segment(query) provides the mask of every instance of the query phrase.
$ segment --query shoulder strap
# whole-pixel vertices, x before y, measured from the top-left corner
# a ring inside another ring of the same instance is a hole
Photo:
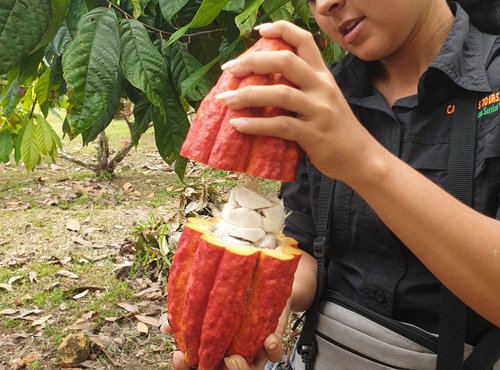
[[[325,251],[329,238],[333,204],[333,197],[335,181],[321,174],[318,207],[318,217],[316,225],[316,237],[313,244],[313,249],[317,262],[317,288],[315,298],[311,306],[307,311],[303,327],[297,345],[297,351],[301,356],[305,366],[305,370],[312,370],[314,366],[314,361],[317,349],[314,333],[318,316],[318,309],[321,295],[324,287],[326,276],[326,262]]]
[[[476,141],[476,99],[472,99],[465,94],[460,94],[455,103],[456,109],[452,120],[448,164],[448,172],[446,186],[448,192],[467,205],[472,206],[473,194],[474,165]],[[437,370],[445,370],[454,369],[459,370],[463,368],[463,361],[465,330],[465,305],[442,284],[441,295],[441,303],[439,321],[439,338],[438,347]]]
[[[465,204],[473,206],[473,189],[476,142],[476,99],[465,93],[458,96],[455,105],[456,109],[452,122],[448,163],[448,171],[446,187],[447,191]],[[439,338],[438,347],[437,370],[455,369],[460,370],[464,368],[463,356],[465,333],[465,305],[443,285],[441,291],[441,302],[439,322]],[[488,34],[483,34],[483,44],[484,62],[486,62],[496,37]],[[483,346],[495,347],[490,338]],[[485,363],[484,358],[475,363]],[[500,342],[496,344],[500,351]],[[478,370],[483,367],[473,367]]]

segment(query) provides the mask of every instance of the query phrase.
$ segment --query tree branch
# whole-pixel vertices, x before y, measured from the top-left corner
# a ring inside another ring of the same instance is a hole
[[[75,163],[93,171],[96,172],[97,168],[97,166],[91,163],[87,162],[84,161],[69,155],[64,151],[59,151],[58,153],[59,157],[67,160],[73,163]]]
[[[191,37],[195,37],[213,33],[224,32],[224,29],[215,29],[211,30],[203,31],[192,33],[182,36],[182,38],[187,39]],[[160,35],[160,37],[168,38],[174,33],[164,31],[149,25],[141,22],[145,28]],[[121,14],[128,19],[134,19],[132,15],[131,15],[109,0],[106,0],[109,6],[117,11]]]

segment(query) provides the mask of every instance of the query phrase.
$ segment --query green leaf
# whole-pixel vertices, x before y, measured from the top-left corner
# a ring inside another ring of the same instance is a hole
[[[132,124],[131,138],[134,145],[138,145],[139,138],[147,131],[152,120],[152,113],[153,107],[149,101],[144,97],[140,102],[135,105],[133,110],[134,120]]]
[[[113,10],[106,8],[96,8],[84,16],[80,22],[77,36],[69,45],[63,57],[63,71],[68,87],[69,104],[67,117],[73,136],[88,130],[101,116],[107,107],[107,103],[114,90],[119,72],[120,44],[117,19]]]
[[[40,161],[40,151],[38,142],[37,137],[37,131],[36,124],[35,120],[29,119],[28,117],[24,117],[25,125],[22,135],[22,138],[20,150],[21,154],[21,159],[23,160],[25,167],[28,172],[32,171]]]
[[[44,47],[51,41],[58,32],[65,19],[67,14],[69,10],[70,0],[51,0],[51,10],[52,16],[50,20],[50,24],[47,31],[38,44],[34,50]]]
[[[105,130],[107,126],[111,123],[116,113],[122,91],[124,78],[120,73],[120,75],[114,89],[113,93],[108,102],[106,109],[96,122],[87,130],[82,133],[83,145],[87,145],[94,140],[101,132]]]
[[[54,37],[51,42],[52,49],[55,54],[59,55],[59,56],[63,54],[65,50],[67,45],[71,42],[72,38],[69,30],[66,24],[66,22],[65,21]]]
[[[264,0],[252,0],[247,3],[244,11],[239,15],[235,17],[235,22],[237,26],[240,30],[240,35],[248,35],[252,30],[256,22],[257,18],[257,13],[260,6]]]
[[[45,103],[47,101],[49,93],[49,89],[50,85],[52,69],[49,67],[38,79],[37,83],[35,87],[35,93],[37,97],[37,102],[41,105]]]
[[[166,99],[165,103],[166,111],[166,115],[155,108],[153,111],[153,120],[156,144],[160,154],[167,163],[172,164],[175,160],[175,170],[178,176],[182,179],[187,164],[187,160],[179,155],[180,149],[185,138],[189,127],[189,122],[181,102],[176,93],[171,80],[165,81]]]
[[[175,42],[169,49],[170,55],[169,68],[174,85],[180,94],[182,91],[181,82],[193,75],[203,65],[191,54],[190,54],[185,43]],[[211,85],[207,78],[203,74],[194,87],[186,96],[187,100],[196,101],[202,100],[205,95],[209,92]]]
[[[37,137],[41,154],[49,155],[53,158],[57,157],[57,149],[62,147],[62,143],[60,138],[51,125],[43,116],[39,115],[37,118]],[[42,141],[43,143],[43,151],[42,148]]]
[[[10,117],[10,116],[19,102],[21,98],[19,95],[19,89],[20,87],[18,78],[16,77],[10,84],[8,89],[6,90],[4,95],[0,97],[0,102],[3,108],[6,117]]]
[[[313,17],[310,8],[308,1],[309,0],[290,0],[293,5],[294,9],[294,13],[297,14],[306,25],[309,25],[312,18]]]
[[[142,10],[141,5],[139,0],[132,0],[132,3],[134,8],[133,13],[133,17],[136,19],[140,17],[142,13]]]
[[[2,0],[0,3],[0,51],[0,75],[5,73],[21,61],[23,57],[30,53],[40,40],[45,33],[49,25],[49,19],[51,19],[51,13],[50,0]]]
[[[245,0],[230,0],[226,5],[223,10],[228,12],[235,13],[239,13],[243,11],[245,4]]]
[[[292,12],[293,14],[293,7],[291,3],[288,3],[284,5],[279,6],[281,1],[282,0],[263,0],[262,7],[269,16],[272,21],[285,20],[289,21],[293,21]]]
[[[167,66],[161,54],[153,45],[145,28],[140,22],[135,20],[123,19],[121,23],[120,32],[120,36],[122,47],[121,65],[123,73],[127,80],[134,86],[144,92],[153,105],[158,106],[163,113],[164,111],[164,94],[165,90],[164,85],[167,78]]]
[[[241,40],[241,38],[237,38],[222,52],[218,56],[208,63],[192,73],[188,78],[181,82],[181,86],[182,96],[189,95],[196,87],[212,67],[222,58],[233,50],[233,49]]]
[[[81,19],[89,10],[85,2],[81,0],[71,0],[69,10],[66,19],[66,25],[71,36],[73,38],[77,35],[78,25]]]
[[[159,3],[160,8],[162,16],[168,24],[172,25],[172,18],[187,4],[189,0],[161,0]]]
[[[5,130],[1,132],[0,133],[0,162],[5,163],[9,162],[10,158],[10,155],[13,149],[14,144],[13,140],[12,135],[9,131]]]
[[[195,16],[190,23],[176,31],[170,38],[164,47],[166,48],[171,44],[176,41],[181,37],[191,28],[200,27],[204,27],[212,23],[217,17],[223,9],[229,0],[203,0],[203,1]]]

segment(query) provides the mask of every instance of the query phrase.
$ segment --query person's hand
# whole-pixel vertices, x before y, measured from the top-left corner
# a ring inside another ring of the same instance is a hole
[[[246,86],[231,92],[221,93],[216,97],[235,110],[253,106],[276,106],[295,113],[295,116],[282,116],[262,118],[240,118],[230,121],[235,128],[245,133],[275,136],[295,141],[303,148],[317,168],[328,176],[343,179],[354,171],[358,171],[370,154],[369,149],[377,148],[376,142],[362,126],[355,117],[331,73],[325,64],[311,34],[304,30],[286,21],[280,21],[263,25],[258,29],[263,37],[272,38],[281,38],[295,48],[296,54],[289,51],[263,51],[245,54],[223,65],[223,69],[228,70],[237,77],[243,77],[251,73],[262,74],[280,73],[296,86],[275,85],[271,86]]]
[[[280,317],[278,325],[275,332],[271,334],[265,339],[263,348],[256,357],[253,364],[249,365],[242,356],[236,355],[232,355],[225,358],[224,361],[229,370],[238,370],[263,369],[267,361],[277,362],[281,360],[283,352],[282,351],[282,339],[286,329],[290,312],[289,305],[287,305]],[[185,361],[183,352],[174,350],[172,362],[172,366],[174,370],[189,370],[189,367]],[[160,331],[164,333],[172,333],[172,329],[166,321],[160,328]]]

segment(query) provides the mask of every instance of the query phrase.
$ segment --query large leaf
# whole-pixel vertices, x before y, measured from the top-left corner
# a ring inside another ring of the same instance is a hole
[[[6,163],[9,162],[11,151],[12,153],[13,147],[13,140],[12,136],[10,132],[6,130],[0,132],[0,162]]]
[[[101,132],[105,130],[107,126],[111,123],[116,113],[123,86],[123,76],[120,74],[114,89],[113,93],[108,101],[106,109],[96,122],[87,130],[82,133],[83,145],[87,145],[94,140]]]
[[[31,52],[41,39],[47,30],[51,16],[51,0],[1,0],[0,6],[0,75],[5,73],[21,61],[22,58]]]
[[[89,129],[102,115],[106,110],[108,101],[113,93],[119,72],[120,44],[117,19],[113,10],[106,8],[96,8],[82,18],[76,38],[71,42],[63,56],[63,68],[64,76],[68,86],[69,105],[67,118],[73,137]]]
[[[134,86],[144,92],[153,105],[159,107],[162,112],[165,112],[164,106],[165,82],[167,79],[167,66],[160,52],[154,47],[144,26],[138,21],[131,19],[123,19],[120,26],[120,35],[122,47],[122,59],[121,63],[123,73],[127,80]]]
[[[189,122],[181,102],[178,97],[171,81],[165,81],[166,97],[165,105],[167,114],[163,114],[159,109],[153,109],[153,120],[156,144],[160,154],[167,163],[172,164],[175,160],[175,170],[178,176],[182,178],[186,169],[187,160],[179,155],[180,149],[187,133],[189,126]]]
[[[21,159],[23,160],[25,167],[28,172],[32,171],[40,161],[40,151],[37,136],[36,121],[25,116],[25,125],[24,129],[22,133],[22,137],[20,149]]]
[[[45,46],[52,40],[57,33],[64,21],[69,10],[70,0],[51,0],[51,15],[50,24],[47,31],[38,44],[35,48],[36,50]]]
[[[187,4],[189,0],[163,0],[158,2],[160,3],[159,4],[162,15],[166,22],[172,25],[172,20],[175,15]]]
[[[187,44],[176,42],[168,49],[169,63],[169,68],[174,85],[179,93],[182,93],[181,83],[192,75],[197,70],[202,67],[202,64],[192,55],[187,51]],[[211,85],[207,78],[203,76],[198,82],[192,91],[185,95],[186,98],[191,101],[199,101],[209,92]]]
[[[149,126],[152,121],[152,113],[153,107],[149,101],[145,98],[144,98],[135,105],[133,110],[134,120],[132,124],[131,136],[133,144],[138,145],[139,138],[148,130]]]
[[[78,25],[81,19],[89,10],[86,5],[85,1],[79,0],[71,0],[69,10],[66,19],[66,25],[71,36],[73,38],[77,35]]]
[[[60,138],[48,122],[42,115],[38,115],[36,121],[35,130],[39,152],[44,155],[49,155],[53,157],[57,157],[57,148],[61,148],[62,144]]]
[[[311,21],[312,15],[309,5],[308,0],[291,0],[292,3],[294,8],[294,13],[296,13],[302,20],[306,25],[309,25],[310,21]]]
[[[191,28],[200,27],[204,27],[212,23],[217,17],[227,4],[229,0],[203,0],[203,1],[195,16],[190,23],[176,31],[170,38],[165,47],[167,47],[171,44],[176,41],[181,37]]]
[[[272,21],[285,20],[289,21],[293,21],[292,14],[294,9],[291,3],[288,3],[284,5],[280,4],[282,0],[263,0],[262,7],[269,16]]]
[[[52,69],[50,67],[46,69],[46,70],[38,79],[37,83],[35,87],[35,93],[37,97],[38,104],[42,105],[46,102],[49,96],[49,90],[51,78]]]
[[[241,35],[245,35],[249,34],[252,30],[256,22],[257,18],[257,13],[260,6],[264,0],[252,0],[247,3],[244,11],[239,15],[235,17],[235,22],[237,26],[240,30]]]

